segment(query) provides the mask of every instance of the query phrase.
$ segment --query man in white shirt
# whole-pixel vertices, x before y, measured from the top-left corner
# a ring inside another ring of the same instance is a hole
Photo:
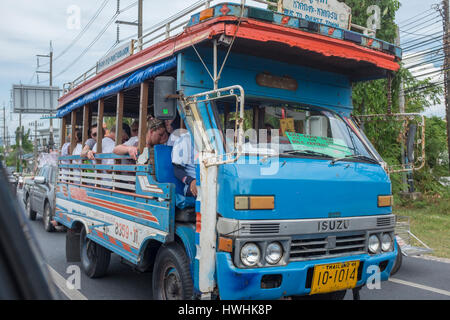
[[[188,132],[183,134],[175,141],[172,152],[172,161],[174,169],[174,173],[175,177],[179,180],[185,185],[184,192],[184,196],[189,197],[197,197],[198,193],[196,182],[196,169],[195,160],[197,155],[198,155],[191,138],[191,134]]]
[[[102,148],[101,153],[104,154],[112,154],[115,146],[115,125],[112,125],[108,133],[102,140]],[[98,153],[97,147],[97,143],[93,146],[93,150],[89,151],[87,155],[90,160],[95,160],[94,154]],[[102,164],[107,165],[114,165],[114,159],[102,159]]]
[[[150,119],[148,122],[146,140],[147,148],[151,148],[155,145],[162,144],[166,143],[168,139],[168,135],[165,126],[164,122],[156,119]],[[129,155],[133,160],[137,161],[138,151],[137,147],[138,147],[139,138],[137,137],[133,137],[122,145],[117,146],[113,149],[113,153],[120,155]]]

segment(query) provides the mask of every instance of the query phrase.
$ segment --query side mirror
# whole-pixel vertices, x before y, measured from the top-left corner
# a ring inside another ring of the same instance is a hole
[[[174,96],[177,94],[176,90],[177,86],[176,79],[172,77],[164,76],[159,77],[155,78],[154,85],[154,115],[156,119],[163,120],[174,120],[177,115],[177,100]]]
[[[406,145],[408,162],[410,163],[414,163],[415,159],[414,154],[414,148],[415,138],[417,130],[417,125],[413,124],[410,124],[408,130]]]
[[[42,176],[37,176],[34,178],[34,182],[37,184],[45,184],[46,182],[46,178]]]

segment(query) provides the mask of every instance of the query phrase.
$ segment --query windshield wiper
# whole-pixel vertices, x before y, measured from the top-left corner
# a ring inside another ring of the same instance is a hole
[[[324,153],[308,150],[291,150],[293,151],[289,151],[281,153],[280,155],[285,155],[298,154],[302,154],[318,156],[323,157],[330,158],[334,158]]]
[[[333,165],[337,162],[342,161],[353,159],[359,159],[364,160],[368,162],[376,164],[380,164],[378,161],[372,158],[362,155],[351,155],[349,156],[345,156],[347,157],[333,159],[333,160],[331,163],[331,165]]]
[[[303,150],[292,150],[290,151],[284,152],[277,154],[272,155],[268,155],[263,158],[263,161],[265,161],[270,158],[278,156],[287,155],[299,154],[306,155],[311,155],[316,156],[329,158],[333,159],[334,158],[324,153],[316,152],[317,151]]]

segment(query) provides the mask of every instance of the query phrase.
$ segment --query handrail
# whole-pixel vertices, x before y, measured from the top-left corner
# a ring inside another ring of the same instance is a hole
[[[178,13],[152,26],[144,31],[144,35],[133,42],[133,52],[138,52],[143,49],[145,45],[148,45],[156,40],[167,39],[173,36],[173,32],[179,30],[187,25],[190,19],[190,16],[196,11],[202,8],[207,9],[214,3],[222,2],[225,0],[200,0]],[[65,83],[63,86],[63,94],[65,94],[96,75],[96,65],[71,82]],[[241,0],[241,4],[244,5],[248,2],[255,2],[270,5],[277,5],[277,3],[261,0]],[[127,38],[121,42],[123,42],[131,40],[131,38]],[[184,18],[185,20],[175,25],[173,25]],[[279,5],[283,1],[279,0]]]
[[[148,46],[153,42],[168,39],[173,36],[175,31],[179,31],[187,25],[190,20],[191,15],[198,10],[203,8],[206,9],[210,8],[213,3],[223,2],[226,0],[200,0],[176,14],[144,30],[144,34],[141,38],[133,39],[130,37],[123,40],[118,44],[121,44],[127,41],[132,41],[132,54],[136,53]],[[73,81],[63,85],[63,95],[74,89],[81,84],[93,77],[97,74],[97,68],[94,66]],[[278,12],[282,12],[282,7],[283,0],[277,0],[276,2],[272,2],[265,0],[241,0],[241,6],[245,5],[250,2],[254,2],[277,7]],[[350,26],[363,32],[369,36],[374,36],[370,29],[353,24]]]

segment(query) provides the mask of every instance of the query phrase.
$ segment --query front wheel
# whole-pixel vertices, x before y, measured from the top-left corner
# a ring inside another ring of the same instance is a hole
[[[394,265],[391,271],[391,276],[397,273],[401,267],[402,263],[402,253],[400,245],[398,245],[398,254],[395,261]]]
[[[27,199],[26,205],[26,209],[28,217],[30,220],[35,221],[36,219],[37,214],[36,211],[33,211],[31,205],[31,198],[30,195]]]
[[[110,263],[111,252],[93,241],[87,237],[86,229],[83,228],[80,235],[80,249],[81,265],[83,270],[88,277],[93,278],[98,278],[103,277],[106,273]]]
[[[172,243],[166,246],[164,244],[158,251],[153,271],[153,279],[152,283],[153,287],[153,299],[158,300],[191,300],[193,297],[193,283],[190,272],[189,261],[183,248],[178,243]]]
[[[55,227],[53,226],[52,221],[53,216],[51,213],[50,205],[47,203],[46,203],[44,208],[44,212],[43,217],[44,227],[47,232],[51,232],[55,231]]]

